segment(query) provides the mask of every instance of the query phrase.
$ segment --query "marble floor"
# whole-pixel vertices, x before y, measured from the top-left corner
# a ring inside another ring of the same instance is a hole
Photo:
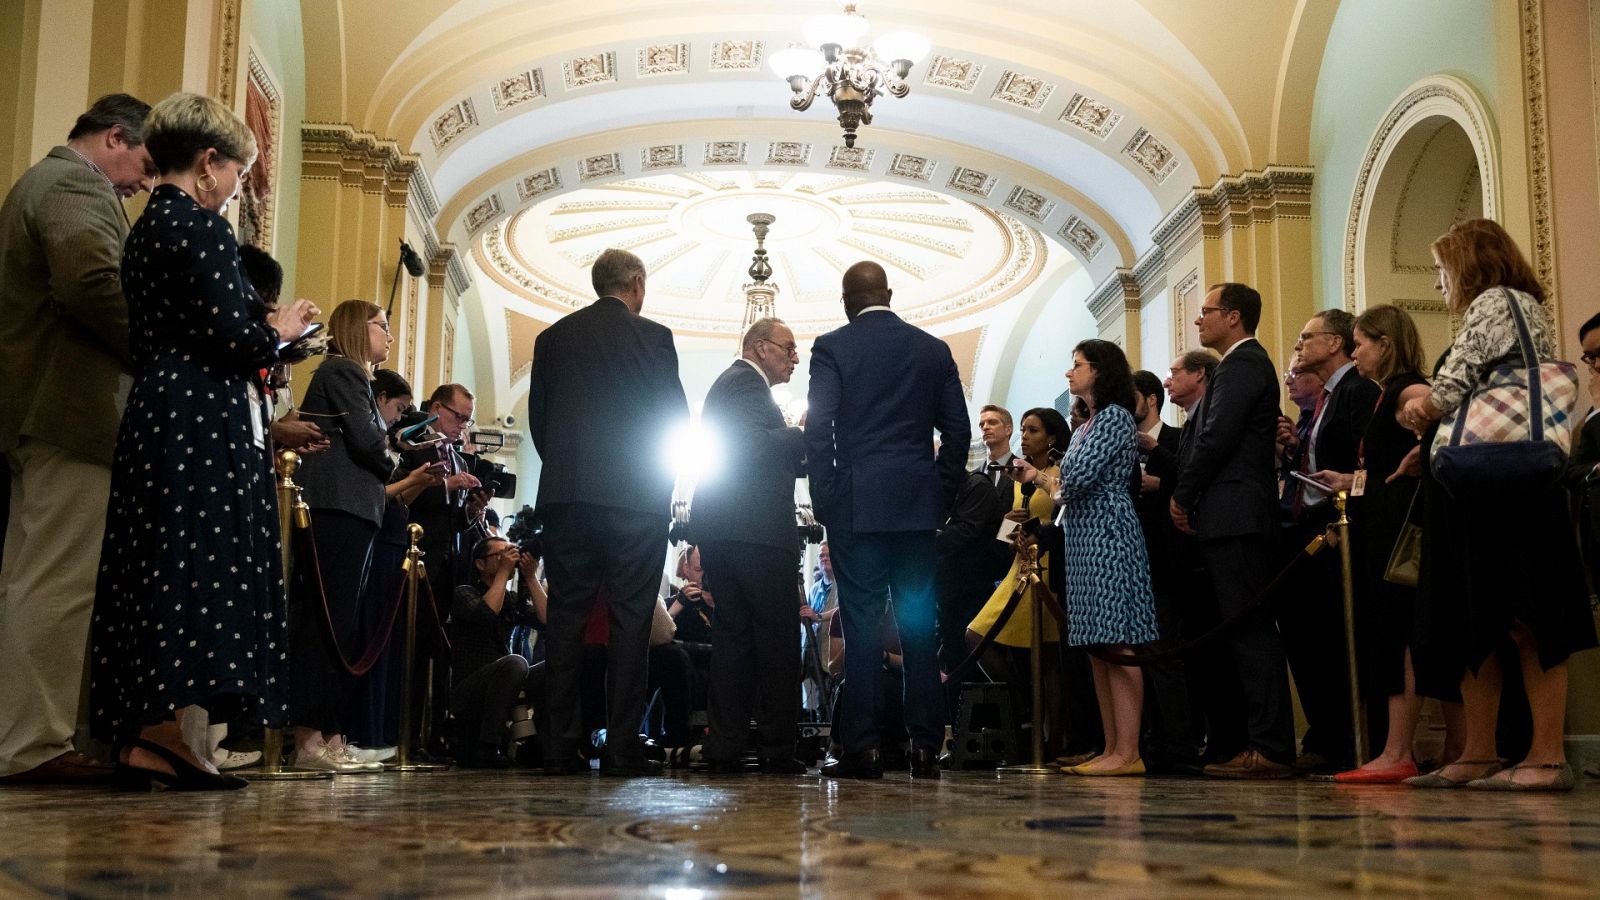
[[[258,783],[233,794],[119,795],[97,790],[7,789],[0,791],[0,897],[396,897],[520,896],[702,898],[758,896],[808,897],[1319,896],[1600,896],[1600,782],[1568,795],[1509,795],[1304,782],[1232,783],[1186,779],[1123,780],[957,774],[932,785],[892,774],[882,782],[833,782],[815,776],[722,778],[686,774],[622,781],[590,776],[551,778],[517,772],[345,776],[325,783]]]

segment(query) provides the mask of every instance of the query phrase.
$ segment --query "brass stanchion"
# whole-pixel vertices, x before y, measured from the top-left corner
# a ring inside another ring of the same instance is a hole
[[[995,771],[1004,774],[1047,775],[1057,773],[1057,768],[1045,766],[1043,756],[1043,708],[1042,685],[1043,617],[1046,614],[1038,595],[1040,580],[1038,572],[1039,546],[1035,543],[1029,546],[1019,565],[1018,576],[1021,590],[1027,591],[1032,616],[1030,681],[1031,687],[1031,741],[1032,761],[1030,765],[1016,765],[1000,767]]]
[[[279,470],[277,486],[282,576],[286,591],[289,584],[293,560],[293,535],[296,528],[309,527],[309,510],[301,495],[303,490],[292,480],[300,464],[300,456],[292,450],[283,450],[278,454]],[[281,729],[268,728],[263,731],[262,757],[259,770],[246,772],[250,780],[308,780],[332,778],[333,772],[283,767],[282,763],[283,751],[283,734]]]
[[[435,772],[449,769],[447,765],[411,760],[414,717],[414,690],[417,611],[419,585],[425,576],[424,554],[419,545],[425,529],[414,523],[407,526],[409,542],[404,568],[406,575],[406,632],[404,650],[400,732],[396,757],[384,768],[402,772]]]
[[[1349,539],[1349,521],[1347,513],[1348,491],[1339,491],[1333,499],[1339,516],[1335,524],[1338,534],[1342,576],[1343,598],[1343,613],[1351,702],[1352,727],[1354,739],[1355,762],[1358,767],[1367,763],[1365,732],[1366,728],[1365,713],[1359,686],[1356,649],[1352,555]]]

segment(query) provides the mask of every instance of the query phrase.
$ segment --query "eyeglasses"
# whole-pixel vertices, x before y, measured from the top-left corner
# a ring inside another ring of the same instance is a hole
[[[470,414],[464,414],[442,403],[437,404],[443,409],[451,414],[459,423],[466,424],[472,422],[473,420]]]
[[[374,320],[369,320],[369,325],[375,325],[382,329],[385,334],[391,334],[391,330],[389,324],[385,321],[373,319]]]
[[[781,350],[788,356],[794,358],[798,358],[798,347],[796,343],[780,344],[768,339],[757,339],[763,342],[769,344]]]
[[[1303,332],[1299,334],[1298,339],[1301,343],[1310,340],[1312,337],[1320,335],[1334,335],[1337,333],[1325,331],[1316,331],[1312,332]]]
[[[1213,312],[1224,313],[1236,311],[1229,308],[1223,307],[1209,307],[1203,306],[1199,309],[1201,317]]]

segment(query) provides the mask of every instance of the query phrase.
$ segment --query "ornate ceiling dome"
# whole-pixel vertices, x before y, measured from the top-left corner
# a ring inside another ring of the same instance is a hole
[[[649,274],[646,314],[684,335],[733,335],[740,331],[754,237],[745,217],[759,211],[776,216],[766,243],[778,288],[777,311],[803,339],[831,329],[844,322],[839,298],[840,274],[851,264],[867,258],[886,267],[899,314],[925,325],[966,316],[999,304],[1036,281],[1046,266],[1046,243],[1034,229],[1009,216],[946,195],[867,178],[774,170],[690,172],[617,181],[561,195],[503,220],[485,231],[475,248],[482,269],[514,296],[531,302],[528,312],[548,322],[590,302],[589,267],[604,248],[621,246],[642,256]]]

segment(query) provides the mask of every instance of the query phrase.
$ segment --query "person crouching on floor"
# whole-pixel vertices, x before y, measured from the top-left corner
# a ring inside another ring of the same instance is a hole
[[[478,574],[478,583],[457,587],[451,611],[450,635],[453,651],[451,706],[464,738],[457,762],[466,767],[503,768],[512,764],[504,751],[507,721],[521,691],[531,698],[539,696],[539,683],[543,675],[543,664],[530,667],[527,659],[509,651],[513,628],[518,625],[536,626],[543,620],[546,595],[536,577],[537,557],[522,554],[516,546],[501,538],[486,538],[473,547],[473,561]],[[513,574],[521,574],[515,589],[510,586]]]

